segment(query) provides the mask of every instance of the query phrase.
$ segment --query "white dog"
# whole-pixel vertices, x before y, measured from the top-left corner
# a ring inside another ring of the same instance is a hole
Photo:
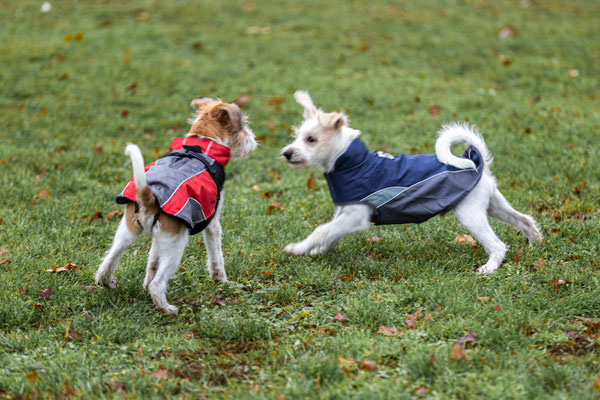
[[[246,158],[256,147],[255,136],[237,105],[207,98],[191,101],[197,112],[189,132],[182,138],[175,138],[170,145],[171,152],[144,168],[143,157],[138,147],[130,143],[124,152],[132,159],[133,178],[116,198],[118,203],[127,204],[126,211],[116,232],[112,246],[105,256],[95,276],[96,284],[113,288],[116,284],[112,279],[123,252],[144,231],[153,237],[143,287],[149,291],[156,306],[167,313],[176,313],[178,308],[167,303],[166,292],[168,281],[176,271],[188,242],[188,236],[202,231],[206,245],[207,265],[211,278],[223,282],[227,280],[221,246],[222,231],[219,218],[223,203],[222,188],[225,176],[224,168],[230,158]]]
[[[285,252],[297,256],[320,253],[330,249],[347,234],[368,229],[372,223],[383,224],[422,222],[437,214],[452,209],[460,222],[484,247],[489,257],[488,262],[477,270],[482,273],[490,273],[496,270],[504,259],[507,247],[494,233],[488,222],[488,214],[511,225],[525,234],[531,244],[543,240],[534,219],[513,209],[497,188],[495,180],[490,171],[491,157],[482,137],[466,124],[452,124],[443,128],[436,143],[436,156],[418,155],[414,156],[402,155],[394,156],[381,152],[369,153],[359,137],[360,131],[349,127],[346,115],[341,112],[326,113],[316,108],[307,92],[298,90],[293,97],[304,109],[302,125],[296,129],[294,142],[281,150],[286,160],[293,167],[313,166],[325,173],[334,203],[338,206],[332,221],[317,227],[304,241],[285,246]],[[451,146],[456,143],[464,143],[471,146],[462,158],[452,154]]]

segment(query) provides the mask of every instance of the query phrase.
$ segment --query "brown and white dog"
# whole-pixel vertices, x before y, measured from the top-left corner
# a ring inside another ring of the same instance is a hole
[[[143,231],[152,236],[152,240],[143,287],[148,290],[156,307],[170,314],[177,312],[177,307],[167,303],[166,294],[167,284],[179,265],[190,235],[202,230],[207,252],[207,265],[211,278],[223,282],[227,280],[221,246],[222,229],[219,218],[223,203],[223,196],[220,190],[219,178],[215,179],[214,168],[222,172],[230,156],[235,159],[246,158],[256,147],[255,135],[249,127],[247,118],[236,105],[208,98],[194,99],[191,104],[197,111],[190,130],[184,137],[173,140],[170,147],[173,152],[144,168],[143,157],[138,147],[130,143],[124,152],[131,157],[134,177],[117,198],[118,202],[127,204],[125,212],[117,230],[112,244],[95,275],[97,285],[115,287],[113,276],[123,253]],[[173,194],[165,195],[163,188],[169,184],[161,178],[175,177],[181,180],[171,184],[176,192],[185,192],[183,200]],[[166,173],[155,173],[168,163]],[[201,201],[186,196],[193,191]],[[188,175],[180,175],[185,170]]]

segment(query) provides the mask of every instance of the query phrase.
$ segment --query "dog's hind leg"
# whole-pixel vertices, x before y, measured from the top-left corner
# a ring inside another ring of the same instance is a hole
[[[188,241],[188,236],[187,228],[183,227],[178,234],[173,234],[161,231],[159,227],[155,227],[153,237],[153,246],[156,246],[156,250],[158,254],[158,268],[152,280],[148,285],[148,289],[155,305],[168,314],[172,314],[177,312],[177,307],[167,304],[166,293],[168,282],[176,271],[179,265]]]
[[[528,238],[530,245],[537,243],[541,243],[543,239],[542,235],[539,230],[535,220],[531,216],[520,213],[512,208],[510,204],[498,190],[496,189],[490,201],[490,204],[488,208],[490,215],[506,223],[511,225],[516,229],[524,233]]]
[[[148,261],[146,269],[146,273],[143,285],[143,289],[147,289],[149,284],[152,282],[158,269],[159,263],[159,256],[158,252],[156,248],[157,247],[153,241],[149,252]]]
[[[301,242],[287,245],[284,250],[289,254],[297,256],[302,256],[308,254],[317,254],[328,250],[348,234],[365,230],[370,227],[370,220],[372,212],[368,206],[358,204],[339,207],[334,218],[329,222],[319,226],[305,239]]]
[[[124,252],[135,240],[141,232],[141,228],[134,221],[134,208],[132,204],[131,208],[128,206],[115,234],[111,247],[104,257],[95,275],[95,281],[97,285],[110,287],[114,273],[118,266],[121,257]]]
[[[469,204],[463,200],[454,210],[455,215],[459,221],[475,238],[478,242],[482,244],[489,258],[486,264],[478,268],[478,272],[486,274],[493,272],[499,267],[504,259],[508,247],[499,239],[493,231],[487,218],[487,214],[485,209]]]

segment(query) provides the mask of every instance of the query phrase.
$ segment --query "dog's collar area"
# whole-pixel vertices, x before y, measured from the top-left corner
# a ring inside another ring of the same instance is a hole
[[[335,161],[333,170],[328,173],[332,173],[336,171],[340,171],[344,170],[351,169],[361,164],[366,160],[370,153],[368,149],[364,143],[358,138],[355,138],[348,147],[345,152],[340,155]]]
[[[187,137],[179,137],[172,140],[170,144],[170,151],[179,150],[183,149],[183,145],[191,147],[199,146],[203,154],[207,155],[214,159],[219,164],[224,167],[228,162],[231,157],[231,153],[229,148],[210,139],[192,136]]]

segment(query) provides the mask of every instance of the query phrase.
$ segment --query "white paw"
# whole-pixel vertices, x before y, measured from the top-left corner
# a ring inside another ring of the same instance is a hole
[[[494,272],[498,267],[496,266],[486,264],[478,268],[477,272],[483,274],[489,274]]]
[[[291,255],[296,256],[302,256],[306,255],[307,251],[304,248],[300,243],[296,243],[294,244],[288,244],[284,249],[285,252]]]
[[[117,280],[111,279],[104,276],[96,276],[95,281],[96,285],[106,287],[111,289],[115,289],[116,288],[118,284]]]
[[[178,307],[168,304],[167,305],[163,310],[165,313],[170,315],[175,314],[178,312]]]

